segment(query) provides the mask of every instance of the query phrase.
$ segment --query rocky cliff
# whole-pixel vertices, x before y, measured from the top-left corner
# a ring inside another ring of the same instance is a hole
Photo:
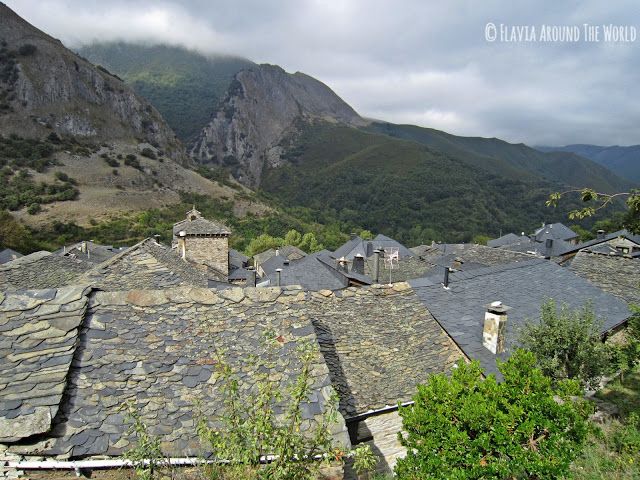
[[[93,65],[64,47],[62,43],[39,30],[21,18],[5,5],[0,2],[0,130],[4,135],[14,133],[24,137],[41,138],[55,132],[59,135],[97,143],[105,140],[135,143],[148,143],[162,150],[168,156],[183,163],[187,158],[181,144],[156,110],[146,101],[138,96],[118,78],[107,71]]]
[[[230,168],[236,178],[246,185],[255,186],[260,184],[264,168],[277,166],[286,161],[283,156],[285,149],[280,142],[297,134],[301,123],[320,120],[357,126],[367,124],[355,111],[322,82],[302,73],[289,74],[279,67],[272,65],[259,65],[236,74],[225,97],[210,122],[191,146],[190,153],[198,162],[219,164]]]

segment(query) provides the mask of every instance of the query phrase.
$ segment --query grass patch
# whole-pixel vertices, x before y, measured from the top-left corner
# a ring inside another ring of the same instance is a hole
[[[619,409],[620,415],[624,418],[628,417],[633,412],[640,412],[640,367],[637,368],[631,372],[626,374],[623,379],[619,378],[611,382],[596,394],[596,397],[600,399],[616,405]]]
[[[615,405],[618,409],[620,414],[620,420],[613,420],[607,423],[600,428],[595,428],[580,459],[575,462],[572,467],[573,478],[580,480],[597,480],[602,479],[623,480],[640,479],[640,366],[624,376],[623,380],[619,378],[611,382],[604,388],[596,394],[597,398]]]

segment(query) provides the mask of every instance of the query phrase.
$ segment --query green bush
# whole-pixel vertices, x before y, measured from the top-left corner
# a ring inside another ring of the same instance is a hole
[[[141,154],[141,155],[151,159],[155,159],[157,158],[155,153],[152,148],[146,147],[142,149]]]
[[[399,434],[400,441],[408,450],[406,458],[398,460],[395,471],[399,479],[490,479],[501,480],[513,478],[557,479],[568,473],[571,462],[579,455],[589,430],[586,419],[591,407],[584,401],[571,399],[571,395],[580,395],[581,388],[578,382],[569,380],[560,381],[555,384],[537,368],[535,356],[530,352],[518,349],[507,362],[498,365],[505,380],[498,382],[493,374],[484,379],[478,361],[467,364],[461,361],[450,378],[444,374],[432,375],[424,385],[419,385],[412,405],[400,409],[405,434]]]
[[[596,387],[602,375],[611,371],[611,350],[600,340],[601,322],[597,321],[591,305],[587,305],[581,309],[573,310],[564,305],[557,309],[555,302],[550,300],[541,306],[540,323],[528,321],[519,333],[518,343],[524,348],[533,352],[543,373],[555,380],[570,379],[577,379],[585,386]]]

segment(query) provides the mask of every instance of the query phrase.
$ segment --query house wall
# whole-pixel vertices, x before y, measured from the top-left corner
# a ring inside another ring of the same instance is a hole
[[[228,241],[228,237],[202,237],[190,236],[186,238],[186,256],[187,260],[195,263],[207,265],[226,275],[229,270],[228,254],[229,250]]]
[[[398,458],[403,458],[406,454],[406,449],[400,443],[398,439],[398,433],[402,428],[402,419],[396,410],[388,413],[372,416],[362,421],[358,422],[356,426],[350,426],[350,431],[352,431],[352,443],[355,445],[360,443],[364,443],[370,445],[372,452],[379,457],[379,461],[376,471],[378,473],[392,473]],[[345,469],[345,480],[354,480],[357,478],[354,471],[347,465]]]

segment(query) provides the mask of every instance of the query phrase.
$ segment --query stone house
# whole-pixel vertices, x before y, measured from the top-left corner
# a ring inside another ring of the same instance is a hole
[[[173,227],[173,237],[172,246],[177,249],[178,255],[205,271],[226,279],[229,273],[229,239],[231,232],[229,228],[222,224],[205,219],[195,207],[187,213],[186,219],[176,223]]]

